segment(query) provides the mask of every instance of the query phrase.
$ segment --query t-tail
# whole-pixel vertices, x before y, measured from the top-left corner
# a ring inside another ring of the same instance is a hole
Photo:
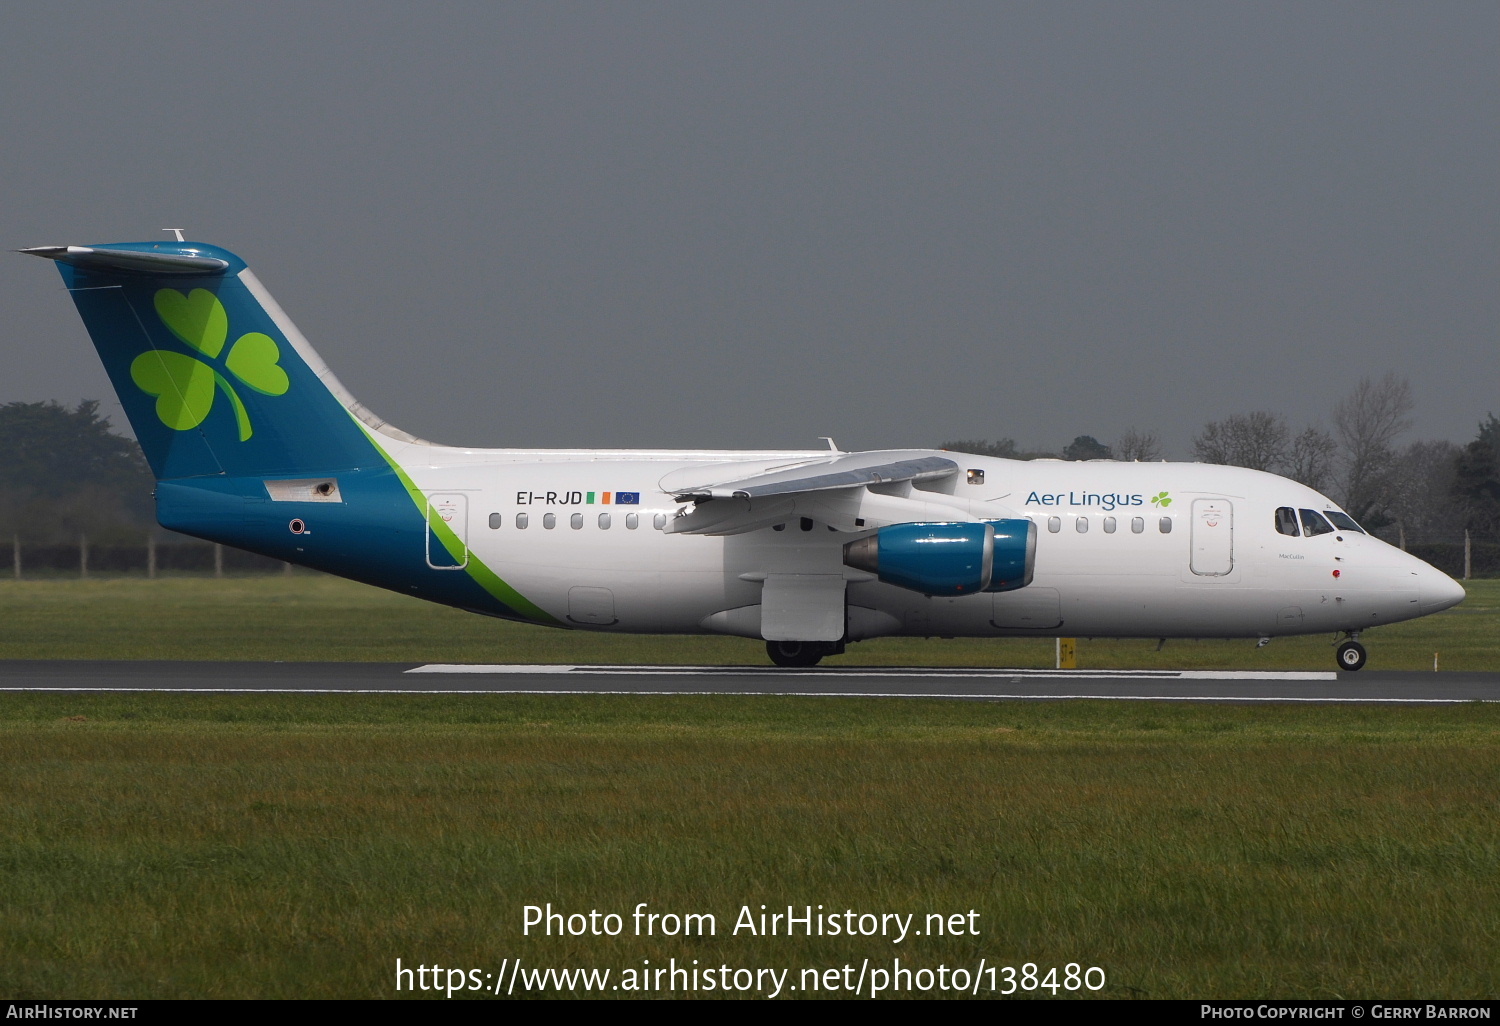
[[[34,247],[21,252],[55,260],[156,478],[158,521],[167,528],[480,612],[550,622],[550,618],[481,566],[400,466],[398,453],[422,442],[383,423],[351,398],[238,255],[194,241]]]
[[[195,243],[156,242],[24,249],[24,253],[55,259],[155,475],[163,480],[219,476],[314,474],[369,468],[385,464],[357,417],[364,413],[374,430],[383,427],[350,399],[300,333],[239,257],[221,248]]]

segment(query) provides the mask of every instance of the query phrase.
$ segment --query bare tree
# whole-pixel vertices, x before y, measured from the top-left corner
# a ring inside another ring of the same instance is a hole
[[[1461,540],[1464,523],[1463,511],[1453,497],[1460,448],[1449,441],[1417,441],[1405,447],[1394,460],[1388,479],[1388,497],[1386,511],[1395,523],[1395,536],[1404,548],[1407,543],[1452,542]]]
[[[1337,444],[1328,432],[1316,426],[1310,426],[1292,439],[1281,468],[1287,476],[1319,492],[1326,492],[1331,485],[1336,467]]]
[[[1279,467],[1286,459],[1290,444],[1290,432],[1284,419],[1265,411],[1257,411],[1246,414],[1239,414],[1208,423],[1192,443],[1194,455],[1204,462],[1244,467],[1265,471]]]
[[[1116,459],[1123,461],[1132,461],[1149,462],[1163,460],[1163,453],[1158,436],[1153,432],[1143,431],[1131,426],[1121,437],[1113,448]]]
[[[1334,409],[1335,431],[1342,446],[1343,494],[1342,501],[1345,509],[1357,519],[1377,527],[1389,519],[1384,508],[1389,498],[1390,478],[1396,458],[1395,441],[1412,424],[1409,415],[1414,405],[1411,387],[1407,380],[1389,372],[1376,381],[1365,376]]]

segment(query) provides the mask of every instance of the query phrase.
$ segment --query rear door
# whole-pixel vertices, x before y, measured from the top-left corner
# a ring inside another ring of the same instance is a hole
[[[460,493],[443,493],[430,496],[428,510],[428,528],[426,532],[426,564],[433,569],[456,570],[466,568],[468,561],[467,535],[468,513],[467,495]]]

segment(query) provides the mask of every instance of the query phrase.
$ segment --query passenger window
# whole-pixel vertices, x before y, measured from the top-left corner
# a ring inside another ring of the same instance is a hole
[[[1086,533],[1089,529],[1089,522],[1087,517],[1080,516],[1076,518],[1075,526],[1077,533]]]
[[[1161,534],[1167,534],[1171,533],[1173,524],[1171,517],[1161,517],[1159,520],[1159,530]]]
[[[1131,529],[1133,533],[1140,534],[1144,533],[1144,518],[1140,517],[1134,517],[1131,521]]]
[[[1103,526],[1104,532],[1110,534],[1115,533],[1116,529],[1116,518],[1112,517],[1106,517],[1103,521]]]
[[[570,525],[572,529],[577,530],[581,529],[583,526],[583,513],[573,513],[570,518]]]
[[[1276,529],[1280,534],[1294,537],[1299,536],[1299,532],[1296,511],[1289,507],[1278,507],[1275,512],[1275,521]]]
[[[1337,511],[1328,511],[1324,514],[1333,524],[1336,529],[1362,534],[1366,533],[1348,514]]]
[[[526,512],[521,512],[516,514],[515,522],[518,529],[527,529],[529,522],[529,516]]]
[[[981,469],[968,469],[966,473],[967,482],[972,485],[983,485],[985,478],[985,471]]]
[[[603,512],[598,515],[598,525],[600,529],[607,530],[611,527],[612,519],[610,513]]]
[[[638,528],[639,518],[637,513],[627,513],[625,523],[627,530],[635,530]]]
[[[555,528],[556,524],[556,515],[550,512],[543,515],[543,525],[544,529],[551,530]]]
[[[667,518],[665,514],[657,513],[653,519],[653,525],[655,530],[659,531],[663,531],[667,523]]]
[[[1056,516],[1048,517],[1047,528],[1050,533],[1058,533],[1061,529],[1061,518]]]
[[[502,526],[503,520],[502,514],[496,512],[490,514],[488,520],[490,529],[498,529]]]
[[[1323,517],[1315,511],[1307,509],[1303,509],[1299,511],[1304,534],[1309,537],[1330,533],[1334,530]]]

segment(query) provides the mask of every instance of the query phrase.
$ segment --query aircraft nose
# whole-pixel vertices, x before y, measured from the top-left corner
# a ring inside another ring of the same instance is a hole
[[[1461,584],[1446,574],[1430,567],[1419,575],[1419,604],[1423,614],[1434,613],[1451,607],[1462,601],[1467,595]]]

